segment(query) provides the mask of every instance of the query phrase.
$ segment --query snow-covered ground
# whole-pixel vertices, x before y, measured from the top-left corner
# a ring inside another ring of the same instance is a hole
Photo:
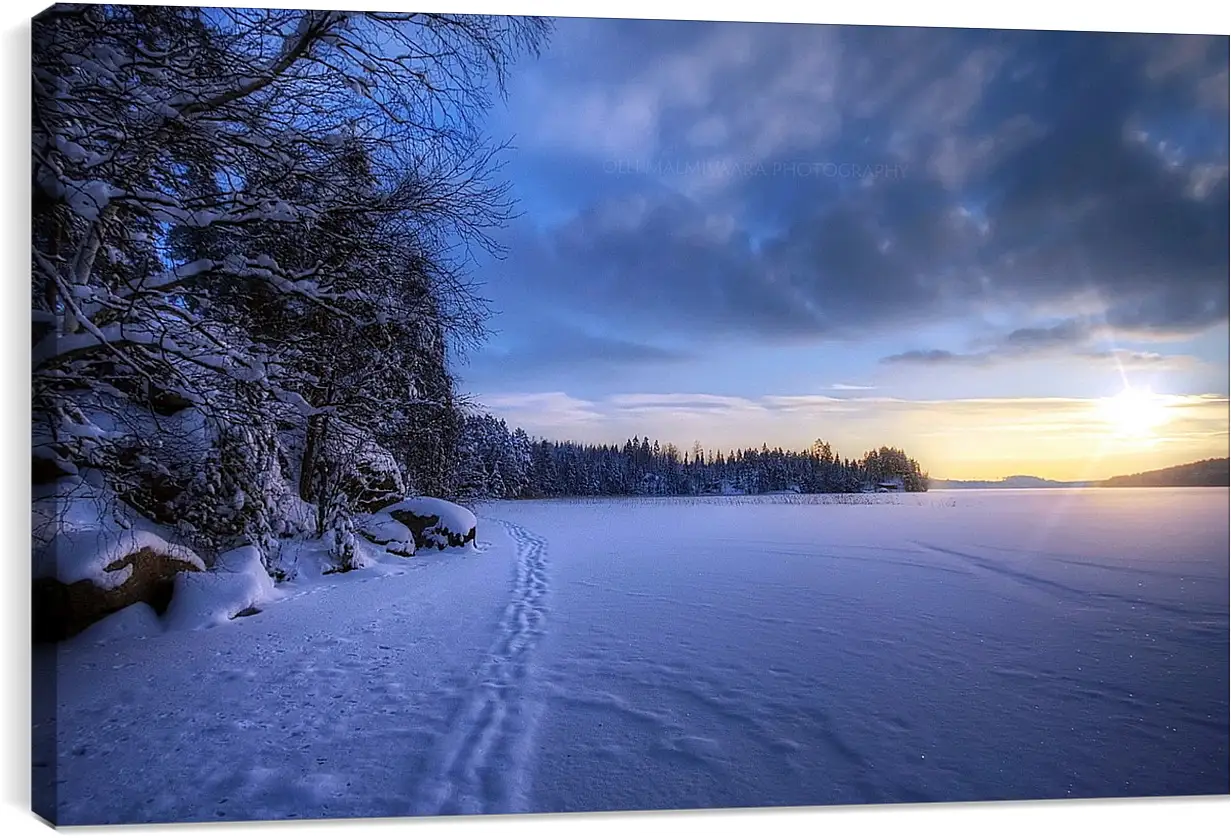
[[[91,631],[59,648],[58,791],[61,823],[783,805],[1228,792],[1228,491],[1128,490],[965,491],[875,496],[865,503],[816,504],[795,497],[581,502],[501,502],[479,507],[479,548],[433,552],[287,586],[259,613],[203,630],[161,632],[153,613],[132,613],[113,632]]]

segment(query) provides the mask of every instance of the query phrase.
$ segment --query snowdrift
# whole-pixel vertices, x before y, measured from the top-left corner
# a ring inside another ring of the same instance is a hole
[[[160,635],[164,630],[163,625],[154,609],[146,603],[138,602],[111,614],[88,627],[73,639],[73,644],[87,644],[126,639],[136,639]]]
[[[167,628],[173,630],[195,630],[223,624],[244,612],[282,597],[262,564],[260,552],[255,547],[247,546],[220,555],[212,572],[199,574],[183,573],[176,576],[173,596],[164,618]]]

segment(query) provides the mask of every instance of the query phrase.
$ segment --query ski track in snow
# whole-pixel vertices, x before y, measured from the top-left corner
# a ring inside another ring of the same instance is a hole
[[[1081,602],[1100,603],[1104,602],[1136,608],[1152,609],[1181,618],[1189,619],[1193,616],[1191,608],[1174,606],[1164,602],[1126,596],[1119,594],[1088,590],[1022,571],[974,554],[917,541],[917,545],[925,549],[962,560],[979,570],[1046,593],[1075,600]],[[1086,562],[1086,566],[1105,569],[1102,565]],[[1140,573],[1139,569],[1131,572]],[[1078,565],[1083,563],[1069,562]]]
[[[527,701],[527,683],[530,673],[530,657],[543,631],[546,615],[545,601],[548,591],[546,540],[508,521],[496,521],[504,526],[516,542],[517,555],[515,584],[511,600],[498,627],[497,638],[488,652],[464,704],[452,719],[434,760],[435,775],[421,783],[414,797],[415,814],[479,814],[526,811],[525,786],[533,729],[533,712]]]

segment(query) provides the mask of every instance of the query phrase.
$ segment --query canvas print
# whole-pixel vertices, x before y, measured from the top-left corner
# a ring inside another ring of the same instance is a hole
[[[62,825],[1228,795],[1228,36],[1223,36],[60,3],[32,20],[31,143],[33,809]]]

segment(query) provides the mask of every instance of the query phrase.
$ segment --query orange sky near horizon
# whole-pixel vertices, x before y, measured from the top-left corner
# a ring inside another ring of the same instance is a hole
[[[538,437],[592,443],[614,443],[655,430],[661,443],[671,442],[685,451],[699,440],[707,451],[769,446],[800,450],[819,437],[828,440],[842,457],[856,458],[875,446],[890,445],[906,450],[932,477],[959,480],[991,480],[1022,474],[1067,481],[1097,480],[1228,455],[1229,427],[1228,398],[1220,395],[1178,395],[1129,390],[1113,398],[997,398],[914,400],[879,397],[768,396],[757,399],[701,394],[621,394],[590,401],[558,393],[508,394],[486,398],[486,405],[509,422]]]

